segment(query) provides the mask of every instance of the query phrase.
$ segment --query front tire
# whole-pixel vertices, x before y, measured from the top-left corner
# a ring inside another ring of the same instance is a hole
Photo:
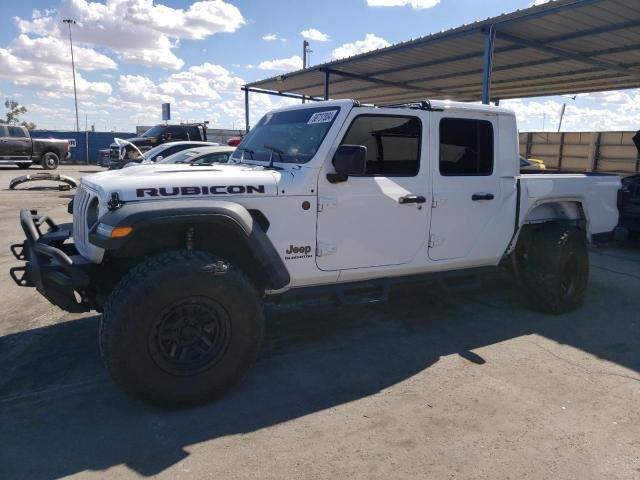
[[[41,166],[46,170],[54,170],[58,168],[59,162],[59,156],[52,152],[48,152],[43,155],[41,162]]]
[[[226,391],[239,380],[256,357],[263,337],[264,318],[260,296],[248,278],[237,268],[212,255],[201,252],[178,251],[158,255],[133,268],[117,285],[106,301],[100,327],[100,344],[103,360],[114,381],[127,392],[150,402],[164,406],[182,406],[200,403],[214,399]]]
[[[584,232],[570,225],[556,224],[545,224],[533,231],[527,232],[528,237],[524,236],[516,251],[516,271],[521,288],[521,295],[531,308],[547,313],[560,314],[576,309],[583,303],[588,284],[589,272],[589,259],[586,238]]]

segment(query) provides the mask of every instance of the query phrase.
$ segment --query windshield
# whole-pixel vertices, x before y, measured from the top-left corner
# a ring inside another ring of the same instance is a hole
[[[267,114],[259,122],[244,138],[232,156],[237,161],[243,158],[244,160],[269,161],[271,154],[275,162],[286,163],[305,163],[312,159],[338,114],[340,107],[333,106],[315,108],[301,109]]]
[[[167,149],[170,145],[171,144],[163,144],[152,148],[147,151],[143,153],[144,158],[147,159],[151,160],[153,159],[162,152]]]
[[[189,163],[193,161],[195,157],[201,155],[201,151],[193,149],[188,149],[176,153],[160,160],[157,164],[162,164],[185,163]]]
[[[154,127],[153,127],[142,134],[142,137],[156,137],[161,136],[164,132],[166,128],[165,126],[159,125]]]

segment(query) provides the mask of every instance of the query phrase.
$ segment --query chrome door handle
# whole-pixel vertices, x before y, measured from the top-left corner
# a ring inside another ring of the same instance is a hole
[[[420,195],[405,195],[407,196],[400,197],[397,201],[401,204],[407,204],[414,203],[421,204],[426,202],[426,198],[424,196]]]
[[[472,201],[491,200],[495,198],[493,194],[489,193],[476,193],[471,196]]]

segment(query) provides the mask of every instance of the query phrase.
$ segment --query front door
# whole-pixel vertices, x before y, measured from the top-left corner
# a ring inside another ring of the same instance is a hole
[[[338,270],[404,264],[411,262],[425,243],[429,212],[428,203],[430,192],[427,156],[423,146],[428,144],[427,131],[427,113],[412,115],[386,115],[374,114],[374,109],[358,108],[351,113],[338,137],[336,147],[340,144],[365,146],[367,150],[366,173],[360,176],[351,176],[344,182],[332,184],[327,181],[326,174],[334,170],[330,162],[326,162],[320,174],[318,189],[317,253],[316,262],[321,270]]]
[[[28,159],[31,154],[31,142],[23,128],[16,126],[7,126],[9,136],[4,138],[7,140],[6,144],[12,158],[21,159]]]
[[[477,251],[482,239],[491,235],[491,229],[500,209],[502,192],[498,169],[494,166],[497,155],[497,117],[493,115],[467,117],[462,113],[451,116],[444,112],[433,112],[431,119],[432,142],[431,147],[432,163],[433,195],[429,243],[429,257],[433,260],[441,260],[465,258],[472,260],[480,260],[483,252]]]

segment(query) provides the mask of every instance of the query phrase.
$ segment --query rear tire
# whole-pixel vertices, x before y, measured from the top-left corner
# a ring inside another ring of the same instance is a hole
[[[54,170],[58,168],[59,162],[59,156],[52,152],[48,152],[43,155],[41,162],[41,166],[46,170]]]
[[[589,272],[589,258],[585,233],[574,226],[550,223],[542,226],[536,230],[529,233],[529,239],[522,238],[516,250],[516,272],[521,288],[521,295],[528,305],[535,310],[553,314],[562,314],[579,307],[583,302],[588,284]]]
[[[119,282],[106,301],[100,325],[100,347],[104,362],[114,381],[127,392],[155,404],[175,407],[195,404],[212,400],[226,391],[241,378],[256,357],[263,337],[264,318],[260,296],[248,278],[237,268],[212,255],[201,252],[176,251],[155,256],[135,267]]]

